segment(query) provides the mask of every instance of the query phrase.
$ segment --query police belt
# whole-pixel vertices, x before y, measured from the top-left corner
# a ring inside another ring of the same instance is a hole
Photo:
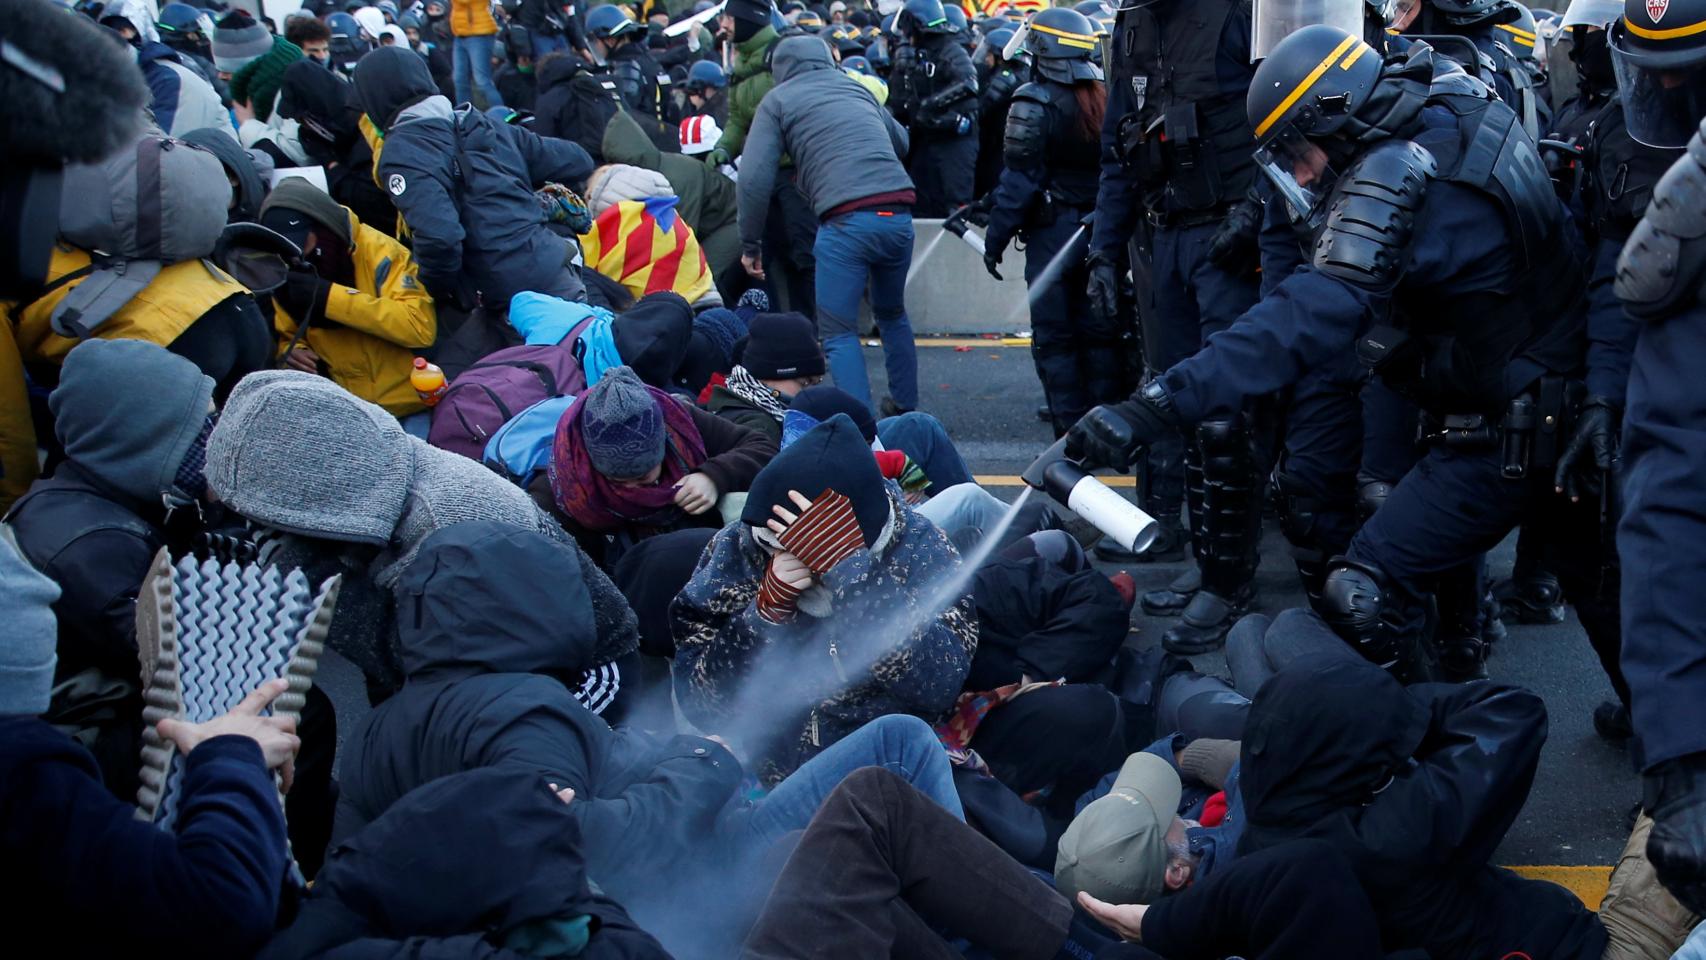
[[[1144,215],[1151,228],[1185,228],[1219,222],[1224,219],[1231,205],[1227,203],[1212,210],[1204,211],[1191,210],[1181,211],[1146,210]]]
[[[1479,414],[1452,414],[1438,415],[1422,411],[1419,439],[1426,444],[1464,452],[1502,450],[1501,472],[1507,479],[1521,479],[1536,471],[1549,475],[1574,424],[1586,395],[1585,385],[1579,380],[1547,375],[1511,399],[1502,415],[1494,418]]]

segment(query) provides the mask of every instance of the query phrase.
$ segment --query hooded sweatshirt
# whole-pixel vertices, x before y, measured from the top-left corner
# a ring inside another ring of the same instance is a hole
[[[578,792],[572,810],[583,829],[589,874],[603,889],[624,901],[670,873],[671,865],[704,839],[741,777],[739,765],[721,748],[693,736],[656,739],[636,731],[614,731],[579,703],[564,684],[594,659],[596,639],[586,592],[578,581],[588,564],[582,556],[543,536],[484,521],[450,526],[429,539],[418,562],[398,585],[400,642],[409,682],[376,710],[346,742],[335,836],[346,839],[420,785],[468,769],[496,766],[522,769]]]
[[[228,222],[257,222],[261,205],[266,196],[267,189],[250,154],[229,133],[227,129],[203,128],[183,133],[183,139],[214,154],[218,158],[228,174],[236,181],[235,203],[228,213]]]
[[[541,138],[522,127],[501,123],[478,111],[453,109],[449,101],[438,95],[425,60],[411,50],[386,47],[364,56],[354,77],[361,106],[384,140],[376,162],[377,176],[413,234],[413,254],[428,288],[441,299],[465,292],[470,285],[492,305],[505,305],[521,290],[556,292],[570,258],[570,242],[550,231],[533,190],[549,181],[577,188],[593,169],[587,152],[572,143]]]
[[[568,536],[519,489],[468,458],[432,447],[406,433],[393,416],[320,377],[293,371],[266,371],[246,377],[233,392],[208,445],[207,474],[210,487],[228,507],[259,523],[316,540],[369,545],[380,549],[366,569],[373,584],[389,591],[409,568],[424,541],[439,529],[467,520],[494,521],[570,543]],[[637,648],[635,616],[609,579],[585,558],[579,567],[597,626],[596,663],[609,662]],[[395,634],[387,626],[346,639],[366,645]],[[338,643],[339,625],[334,622],[333,641]]]
[[[908,134],[861,84],[837,70],[825,44],[814,36],[784,38],[776,47],[772,67],[777,85],[760,102],[745,144],[739,182],[740,233],[744,251],[758,251],[782,154],[790,155],[797,169],[797,185],[820,218],[848,203],[868,197],[913,191],[913,184],[902,161],[908,149]]]
[[[413,791],[368,829],[336,847],[294,923],[271,942],[261,956],[270,960],[307,960],[346,947],[365,955],[498,956],[576,956],[584,958],[668,958],[652,936],[637,928],[617,902],[590,890],[575,809],[584,800],[565,805],[536,770],[512,768],[475,770],[444,777]],[[535,943],[553,943],[551,951],[529,949]]]
[[[1240,759],[1242,797],[1248,817],[1239,852],[1248,853],[1304,836],[1326,840],[1349,859],[1380,918],[1384,945],[1391,951],[1420,947],[1436,960],[1522,955],[1553,958],[1599,958],[1605,950],[1606,930],[1573,894],[1550,882],[1525,879],[1488,863],[1525,802],[1546,736],[1547,719],[1541,698],[1514,686],[1484,682],[1464,685],[1420,684],[1406,688],[1373,664],[1329,655],[1312,655],[1293,661],[1260,688],[1249,714]]]

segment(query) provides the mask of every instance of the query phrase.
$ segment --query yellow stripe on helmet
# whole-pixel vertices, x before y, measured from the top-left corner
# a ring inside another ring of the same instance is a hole
[[[1507,24],[1496,25],[1498,29],[1503,30],[1511,34],[1514,41],[1522,46],[1533,48],[1536,44],[1535,34]]]
[[[1085,49],[1094,49],[1096,45],[1096,37],[1092,34],[1082,34],[1060,30],[1043,25],[1032,23],[1028,25],[1031,30],[1058,38],[1063,45],[1077,47]]]
[[[1354,36],[1347,36],[1340,44],[1319,63],[1274,109],[1255,129],[1255,136],[1260,138],[1283,116],[1330,67],[1336,59],[1344,55],[1360,40]]]
[[[1640,26],[1630,21],[1626,15],[1623,22],[1626,29],[1638,37],[1651,40],[1665,40],[1691,36],[1706,32],[1706,21],[1680,27],[1668,29],[1651,29]]]

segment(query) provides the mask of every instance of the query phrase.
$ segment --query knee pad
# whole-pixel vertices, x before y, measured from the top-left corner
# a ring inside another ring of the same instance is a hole
[[[1371,518],[1390,496],[1395,485],[1381,481],[1371,480],[1362,483],[1359,487],[1357,500],[1359,515],[1364,522]]]
[[[1246,421],[1242,414],[1231,418],[1203,421],[1197,425],[1196,435],[1201,454],[1202,469],[1207,480],[1229,489],[1246,490],[1255,487],[1255,462]]]
[[[1399,660],[1397,641],[1385,621],[1385,615],[1391,602],[1384,576],[1375,568],[1336,557],[1330,565],[1322,587],[1319,614],[1336,633],[1366,658],[1387,669],[1393,668]]]

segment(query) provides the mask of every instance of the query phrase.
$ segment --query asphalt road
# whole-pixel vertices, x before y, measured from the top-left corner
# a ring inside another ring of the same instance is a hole
[[[1626,752],[1597,738],[1589,717],[1594,706],[1612,693],[1573,614],[1563,625],[1510,627],[1509,639],[1498,647],[1489,665],[1494,679],[1526,685],[1546,698],[1552,727],[1530,798],[1498,853],[1497,862],[1509,865],[1613,865],[1626,837],[1625,816],[1640,792]],[[1053,437],[1033,413],[1042,398],[1028,349],[991,343],[966,349],[921,345],[919,352],[921,407],[941,419],[976,475],[995,477],[1015,476]],[[1256,609],[1269,614],[1305,603],[1282,537],[1271,523],[1265,533]],[[353,731],[366,707],[359,676],[334,655],[323,666],[320,681],[338,704],[341,733]],[[1182,563],[1129,567],[1140,592],[1160,587],[1184,569]],[[1144,648],[1157,644],[1168,623],[1136,613],[1131,643]],[[884,377],[880,349],[866,349],[875,396],[883,395]],[[1491,557],[1494,576],[1508,572],[1514,550],[1514,534]],[[1199,671],[1224,674],[1224,661],[1218,654],[1195,658]],[[1015,486],[990,486],[991,490],[1008,499],[1020,492]]]

